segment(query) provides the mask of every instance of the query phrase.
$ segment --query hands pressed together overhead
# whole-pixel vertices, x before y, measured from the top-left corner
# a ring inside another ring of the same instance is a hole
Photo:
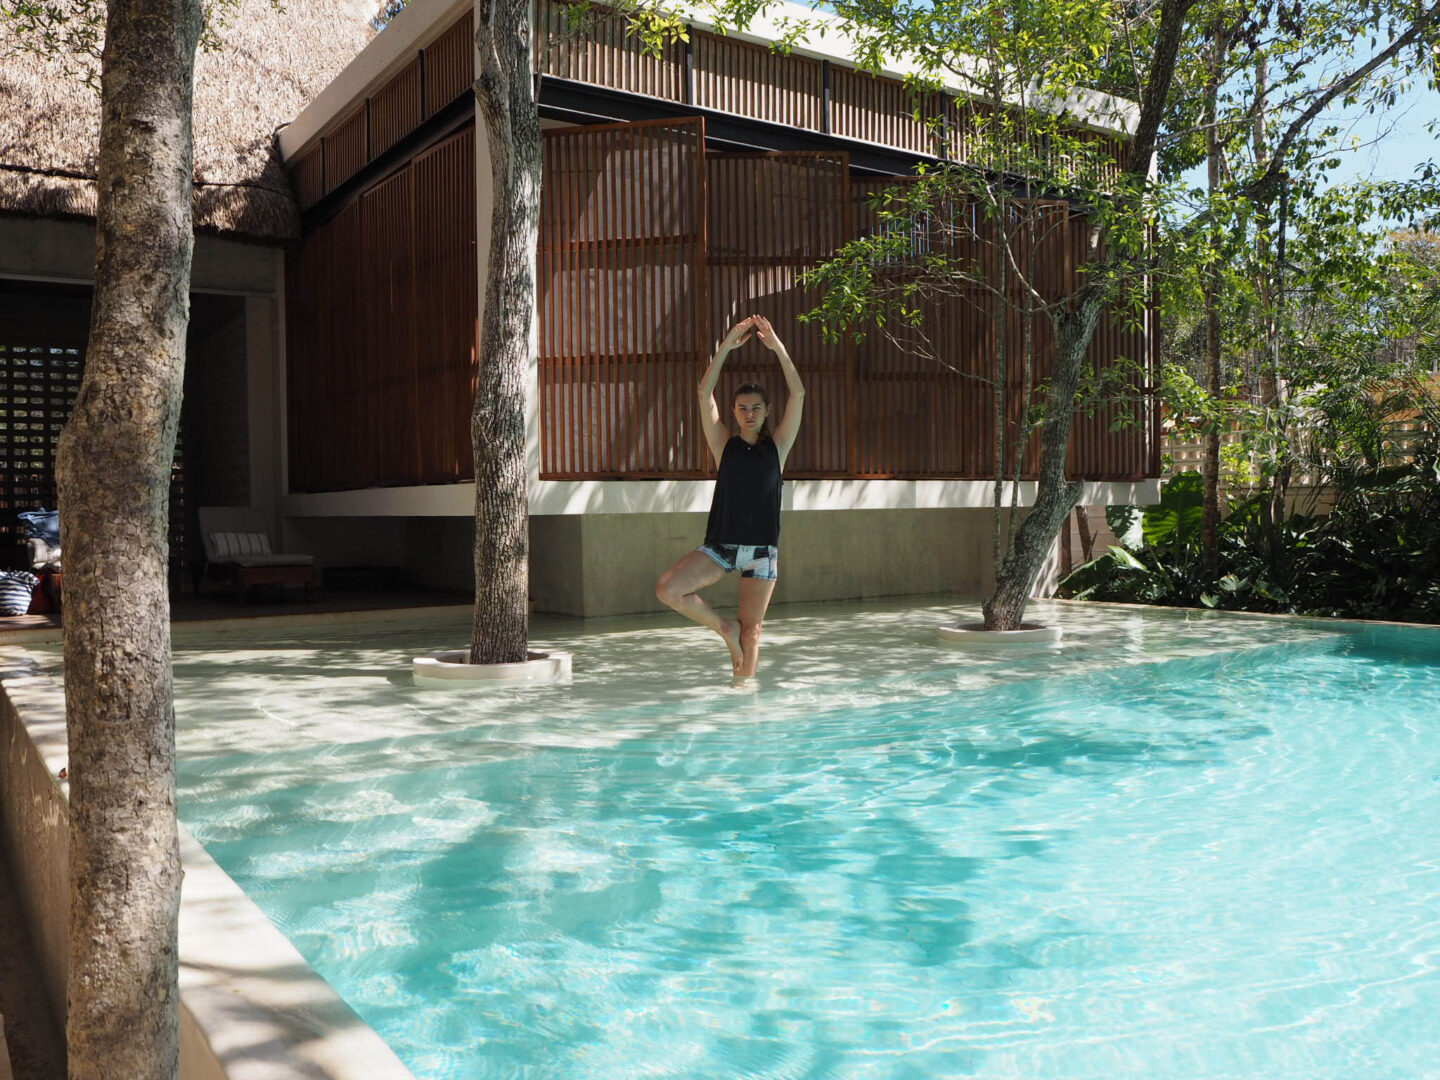
[[[721,345],[723,349],[732,350],[745,344],[753,334],[758,334],[761,343],[774,352],[784,348],[772,325],[764,316],[753,315],[732,326]]]

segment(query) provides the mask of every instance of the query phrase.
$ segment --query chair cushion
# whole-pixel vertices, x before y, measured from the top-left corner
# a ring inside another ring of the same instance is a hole
[[[0,616],[26,615],[29,611],[35,586],[40,582],[36,575],[22,571],[0,571]]]
[[[59,527],[59,510],[46,510],[42,507],[36,510],[23,512],[16,515],[26,536],[42,539],[50,544],[58,546],[60,542]]]
[[[216,564],[246,567],[314,566],[314,556],[309,554],[264,553],[251,555],[239,555],[213,560]]]
[[[267,556],[272,554],[268,535],[260,532],[214,532],[205,537],[209,542],[211,557],[217,561],[228,561],[239,556]]]

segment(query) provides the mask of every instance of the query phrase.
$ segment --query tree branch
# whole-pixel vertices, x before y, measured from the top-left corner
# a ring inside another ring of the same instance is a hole
[[[1336,99],[1363,82],[1370,74],[1392,60],[1408,47],[1417,43],[1440,19],[1440,0],[1437,0],[1412,22],[1408,29],[1368,62],[1324,90],[1299,117],[1290,124],[1276,146],[1269,165],[1261,175],[1240,189],[1240,196],[1253,199],[1263,197],[1273,192],[1286,166],[1286,158],[1291,147],[1318,115]]]

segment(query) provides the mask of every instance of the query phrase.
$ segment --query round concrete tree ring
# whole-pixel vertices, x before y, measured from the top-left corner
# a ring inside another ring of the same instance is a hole
[[[491,664],[469,664],[468,649],[442,652],[427,656],[415,657],[412,661],[412,677],[417,686],[436,688],[457,688],[476,683],[493,685],[498,682],[556,682],[568,680],[571,674],[571,654],[561,652],[529,652],[527,660],[522,662]]]
[[[1018,644],[1056,644],[1062,639],[1062,629],[1059,625],[1022,624],[1018,629],[1005,631],[987,631],[982,622],[937,627],[937,635],[941,641],[963,647],[1005,647]]]

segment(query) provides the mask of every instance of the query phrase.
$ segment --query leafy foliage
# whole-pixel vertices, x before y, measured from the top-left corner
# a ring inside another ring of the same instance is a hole
[[[1376,469],[1343,488],[1329,515],[1291,515],[1276,532],[1263,526],[1262,501],[1255,497],[1232,506],[1221,526],[1220,571],[1207,578],[1200,572],[1197,529],[1188,528],[1188,510],[1198,506],[1199,474],[1185,473],[1168,484],[1161,504],[1143,509],[1115,507],[1111,527],[1140,515],[1144,523],[1141,544],[1128,540],[1074,571],[1061,584],[1061,594],[1079,599],[1419,622],[1440,622],[1440,427],[1433,426],[1409,462],[1400,466]]]

